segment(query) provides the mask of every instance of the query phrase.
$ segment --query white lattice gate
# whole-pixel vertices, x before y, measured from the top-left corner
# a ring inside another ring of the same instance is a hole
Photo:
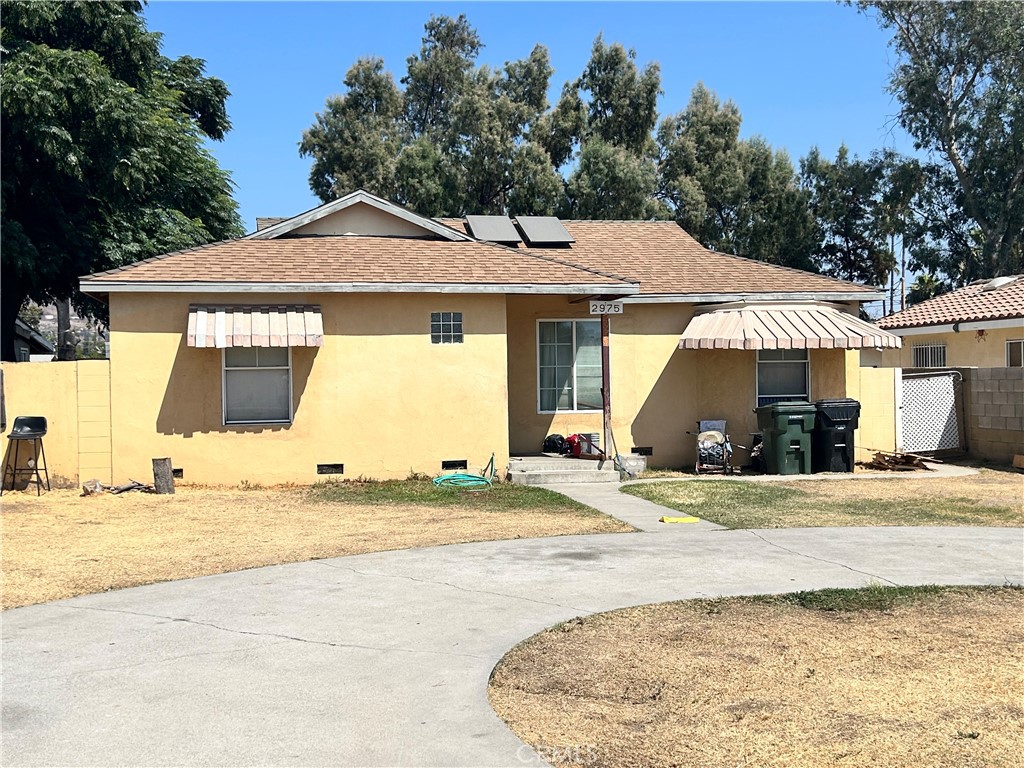
[[[958,385],[963,378],[956,370],[925,375],[905,374],[902,380],[902,450],[909,453],[915,453],[963,449],[962,433],[958,421]]]

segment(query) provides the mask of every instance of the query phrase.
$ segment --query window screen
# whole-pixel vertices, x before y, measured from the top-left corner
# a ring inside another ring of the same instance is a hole
[[[432,312],[431,317],[431,344],[444,344],[463,343],[463,320],[461,312]]]
[[[757,402],[758,406],[785,401],[805,401],[809,399],[809,367],[807,350],[762,350],[757,353]]]
[[[225,423],[287,423],[291,421],[291,358],[289,348],[252,348],[232,348],[224,350],[224,380],[223,391]]]

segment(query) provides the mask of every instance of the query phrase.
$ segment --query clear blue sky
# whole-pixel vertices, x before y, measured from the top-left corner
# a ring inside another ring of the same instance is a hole
[[[683,109],[695,84],[701,80],[721,98],[734,100],[743,115],[743,136],[760,135],[776,148],[785,148],[796,163],[813,145],[832,156],[842,142],[860,156],[887,146],[910,152],[910,140],[894,122],[897,106],[885,89],[891,62],[888,38],[873,21],[849,7],[823,2],[775,3],[495,3],[178,2],[156,0],[144,11],[150,29],[164,34],[164,54],[173,57],[188,54],[208,61],[207,73],[225,80],[232,93],[227,107],[234,127],[224,142],[210,146],[223,167],[232,172],[243,221],[252,230],[256,216],[290,216],[318,204],[308,187],[309,160],[298,157],[297,143],[329,95],[342,92],[344,74],[357,57],[379,55],[398,80],[405,71],[405,58],[419,50],[424,22],[432,15],[465,13],[485,44],[479,61],[493,66],[527,56],[536,42],[548,46],[554,71],[550,100],[555,100],[563,82],[581,74],[596,34],[636,50],[640,65],[656,60],[661,66],[663,92],[658,109],[663,116]]]

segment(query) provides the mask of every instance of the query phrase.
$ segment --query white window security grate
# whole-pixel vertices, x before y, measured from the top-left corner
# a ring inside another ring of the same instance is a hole
[[[902,427],[903,450],[910,453],[961,448],[961,443],[956,412],[955,373],[943,375],[904,378],[902,382]]]
[[[946,366],[946,344],[929,344],[927,345],[914,345],[912,350],[913,358],[913,367],[918,368],[940,368]]]

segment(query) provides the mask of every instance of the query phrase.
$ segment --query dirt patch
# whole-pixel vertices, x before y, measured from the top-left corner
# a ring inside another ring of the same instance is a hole
[[[614,612],[571,622],[541,633],[513,650],[494,671],[490,702],[516,733],[555,765],[696,767],[771,766],[988,766],[995,768],[1019,766],[1024,734],[1024,590],[949,590],[884,611],[827,612],[771,600],[739,599],[675,603]]]
[[[38,497],[33,492],[4,494],[0,516],[0,543],[2,547],[2,608],[8,608],[153,582],[227,572],[266,565],[387,550],[485,540],[628,531],[630,526],[588,509],[547,511],[543,507],[487,510],[476,497],[474,507],[330,503],[313,503],[305,489],[265,490],[217,490],[180,487],[175,495],[126,494],[80,497],[76,491],[55,490]]]

